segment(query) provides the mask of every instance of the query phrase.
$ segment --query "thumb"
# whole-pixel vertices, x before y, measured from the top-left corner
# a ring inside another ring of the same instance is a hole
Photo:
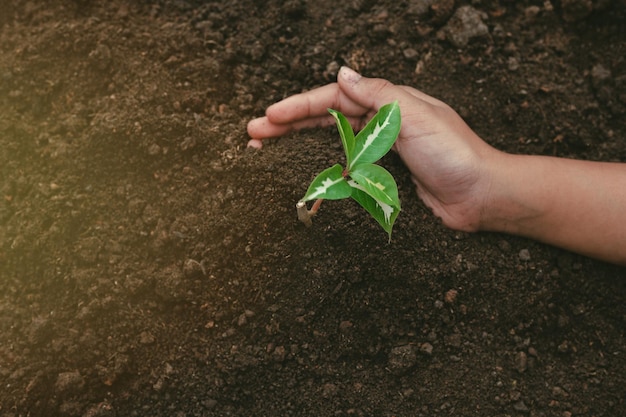
[[[342,66],[338,74],[338,85],[343,93],[356,103],[368,109],[377,110],[384,105],[397,99],[399,95],[404,95],[405,92],[399,87],[384,79],[372,78],[364,77],[360,74],[346,66]]]

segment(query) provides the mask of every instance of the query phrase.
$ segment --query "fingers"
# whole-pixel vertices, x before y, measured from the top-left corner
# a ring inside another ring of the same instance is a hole
[[[283,100],[268,107],[266,111],[266,115],[271,122],[277,124],[286,124],[305,119],[326,115],[328,107],[333,108],[337,106],[339,90],[337,84],[333,83],[309,91],[304,93],[294,95]]]
[[[292,129],[291,125],[287,124],[276,124],[269,121],[268,117],[264,116],[259,118],[254,119],[248,122],[247,129],[249,136],[254,139],[261,139],[280,136],[289,133]]]
[[[268,107],[266,111],[266,116],[251,120],[247,126],[248,133],[253,140],[247,144],[251,147],[260,148],[262,144],[260,140],[284,135],[294,130],[305,128],[330,126],[336,122],[328,112],[328,108],[332,108],[342,112],[355,125],[359,124],[361,117],[368,113],[368,109],[353,102],[344,95],[335,82],[309,91],[289,97]]]
[[[284,124],[307,119],[327,116],[329,107],[341,112],[347,117],[361,117],[371,108],[355,102],[345,95],[336,82],[306,92],[292,96],[270,106],[266,111],[266,115],[271,122],[279,124]]]
[[[334,120],[330,114],[326,116],[312,117],[305,119],[283,124],[274,122],[267,116],[251,120],[247,126],[247,130],[250,137],[254,139],[264,139],[282,136],[292,131],[306,128],[321,127],[325,127],[334,124]]]
[[[338,74],[338,83],[340,90],[355,102],[366,108],[373,109],[377,109],[381,106],[397,99],[395,90],[401,90],[385,79],[369,78],[363,77],[353,70],[343,65]]]
[[[398,100],[404,112],[410,109],[411,113],[419,109],[420,104],[425,105],[446,106],[443,103],[413,88],[404,86],[397,86],[383,79],[369,78],[364,77],[347,67],[341,67],[338,76],[338,82],[330,84],[299,94],[287,98],[268,107],[265,116],[250,121],[247,127],[248,133],[253,140],[247,146],[261,147],[260,139],[282,136],[292,131],[304,128],[329,126],[335,122],[328,112],[328,108],[332,108],[341,112],[348,118],[354,128],[358,129],[363,126],[365,117],[373,115],[382,105]]]
[[[441,105],[442,103],[420,91],[410,87],[395,85],[388,81],[383,79],[362,77],[361,75],[346,67],[342,67],[339,72],[338,77],[338,83],[339,87],[346,97],[364,108],[371,109],[376,111],[384,105],[397,100],[398,101],[404,117],[409,113],[421,113],[425,111],[425,106],[432,105]]]

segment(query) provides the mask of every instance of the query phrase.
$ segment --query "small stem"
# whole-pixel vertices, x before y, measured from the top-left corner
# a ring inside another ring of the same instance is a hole
[[[310,227],[312,224],[311,216],[306,206],[306,202],[300,201],[296,204],[298,219],[306,225],[304,226]]]
[[[323,199],[317,199],[314,203],[309,211],[309,214],[312,216],[316,214],[323,201]]]
[[[312,221],[311,219],[317,212],[323,201],[323,199],[317,199],[312,206],[311,210],[308,210],[305,202],[299,201],[296,205],[298,219],[302,222],[308,227],[312,226]]]

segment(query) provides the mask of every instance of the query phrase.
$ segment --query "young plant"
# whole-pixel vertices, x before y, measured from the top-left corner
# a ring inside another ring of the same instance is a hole
[[[346,156],[346,167],[337,164],[323,171],[313,180],[304,196],[297,204],[298,218],[308,226],[312,225],[311,216],[315,215],[323,199],[336,200],[351,197],[373,216],[391,238],[392,227],[401,209],[397,185],[392,175],[385,169],[375,163],[390,150],[400,131],[401,121],[399,105],[397,101],[381,107],[378,112],[356,136],[347,118],[341,113],[332,109],[328,110],[335,119]],[[307,210],[306,201],[316,200],[311,209]]]

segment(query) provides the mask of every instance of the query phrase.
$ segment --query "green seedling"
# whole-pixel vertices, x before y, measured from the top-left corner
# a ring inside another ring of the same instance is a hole
[[[298,218],[309,227],[312,223],[311,217],[316,214],[323,200],[336,200],[350,197],[358,202],[382,227],[391,237],[392,227],[401,209],[397,185],[393,177],[386,169],[375,163],[389,151],[397,138],[401,125],[400,109],[397,101],[381,107],[378,112],[356,136],[347,118],[341,113],[332,109],[328,110],[335,119],[346,156],[346,167],[337,164],[323,171],[313,180],[304,196],[297,204]],[[307,209],[306,201],[316,200],[311,209]]]

